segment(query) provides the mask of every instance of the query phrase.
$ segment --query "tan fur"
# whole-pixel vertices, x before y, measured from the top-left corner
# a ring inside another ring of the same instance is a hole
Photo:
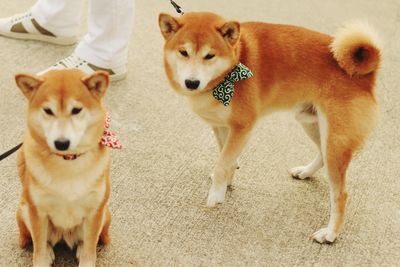
[[[53,246],[62,239],[71,247],[78,245],[77,256],[80,262],[79,266],[95,266],[96,256],[96,246],[100,238],[103,243],[109,243],[108,230],[111,218],[108,208],[108,201],[110,192],[109,171],[110,159],[108,150],[99,143],[104,130],[105,110],[102,105],[101,99],[108,85],[108,75],[103,72],[97,72],[89,77],[77,70],[50,71],[41,77],[24,74],[16,75],[16,81],[21,90],[28,99],[29,103],[27,114],[27,130],[22,147],[17,158],[18,169],[22,185],[22,193],[19,207],[17,211],[17,221],[20,232],[19,245],[24,248],[31,239],[33,243],[33,266],[50,266],[54,259]],[[40,121],[48,119],[42,111],[49,99],[57,103],[57,120],[61,123],[71,120],[70,103],[79,103],[91,119],[90,123],[77,147],[72,151],[56,151],[46,143],[46,134],[40,125]],[[66,154],[81,154],[76,160],[69,161],[62,158]]]
[[[166,41],[164,48],[164,63],[167,76],[174,90],[187,96],[194,111],[212,126],[221,149],[212,177],[212,183],[207,202],[210,207],[223,202],[226,188],[230,183],[237,165],[237,159],[246,143],[252,129],[259,118],[276,110],[293,109],[306,132],[320,149],[316,159],[308,165],[295,168],[291,171],[293,176],[302,179],[310,176],[323,165],[327,166],[331,189],[331,214],[328,226],[315,233],[312,237],[319,242],[330,242],[334,241],[343,224],[347,195],[345,187],[346,170],[354,152],[360,148],[374,124],[377,107],[374,92],[376,73],[380,60],[380,50],[375,37],[363,27],[350,26],[339,32],[335,38],[325,34],[294,26],[254,22],[242,23],[228,22],[219,16],[211,13],[187,13],[181,17],[175,18],[163,13],[159,18],[160,29]],[[240,61],[252,70],[254,77],[235,83],[235,91],[230,107],[225,107],[213,98],[211,91]],[[205,87],[198,90],[189,90],[182,84],[182,70],[176,66],[196,66],[207,65],[209,69],[214,69],[213,75]],[[186,58],[178,54],[189,45],[195,48]],[[204,49],[216,56],[211,60],[204,60]],[[229,62],[228,66],[222,69],[212,62]]]
[[[335,36],[331,46],[332,53],[339,64],[350,76],[355,75],[364,75],[376,70],[380,61],[380,41],[373,30],[369,25],[359,22],[353,22],[346,25],[339,29]]]

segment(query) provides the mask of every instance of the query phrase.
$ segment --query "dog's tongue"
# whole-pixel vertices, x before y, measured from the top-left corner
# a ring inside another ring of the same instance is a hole
[[[76,154],[66,154],[68,155],[63,155],[64,160],[74,160],[78,157],[77,156]]]

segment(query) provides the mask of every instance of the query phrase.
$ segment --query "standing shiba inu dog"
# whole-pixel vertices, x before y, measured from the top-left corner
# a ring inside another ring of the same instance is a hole
[[[108,74],[104,72],[97,72],[89,76],[77,70],[64,70],[60,71],[51,71],[42,76],[36,76],[21,74],[15,76],[17,84],[29,102],[27,114],[27,129],[22,148],[18,156],[18,169],[22,184],[22,195],[17,214],[17,220],[20,232],[19,245],[24,248],[31,238],[33,245],[33,266],[50,266],[54,259],[53,246],[62,239],[71,248],[77,245],[77,256],[80,266],[95,266],[96,256],[96,248],[99,238],[104,244],[109,242],[108,230],[110,225],[111,217],[108,207],[108,201],[110,192],[109,173],[110,158],[108,149],[99,143],[103,135],[106,115],[101,100],[108,86]]]
[[[255,124],[261,116],[282,109],[293,109],[306,132],[319,148],[317,156],[310,164],[291,169],[292,176],[301,179],[311,176],[325,164],[327,168],[330,183],[331,203],[330,219],[327,227],[321,229],[313,234],[313,239],[321,243],[334,241],[343,225],[347,195],[345,185],[346,170],[355,151],[360,148],[366,137],[373,127],[377,108],[374,92],[376,74],[380,61],[379,44],[375,34],[368,26],[360,24],[350,24],[342,29],[333,37],[299,27],[252,22],[246,23],[225,20],[219,16],[211,13],[187,13],[178,19],[166,14],[159,14],[159,25],[165,41],[164,52],[164,65],[169,82],[176,91],[187,96],[193,110],[212,127],[221,151],[212,175],[212,184],[208,196],[207,204],[211,207],[223,202],[227,187],[231,182],[237,165],[236,161],[246,143]],[[251,70],[254,76],[249,75],[243,79],[234,83],[234,93],[230,103],[218,98],[219,91],[215,91],[230,76],[234,76],[232,70],[238,67],[240,62]]]

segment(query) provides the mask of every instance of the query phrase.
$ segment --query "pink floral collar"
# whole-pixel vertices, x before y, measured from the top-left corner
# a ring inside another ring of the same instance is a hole
[[[107,111],[106,116],[105,123],[105,127],[102,138],[101,137],[100,143],[104,146],[114,149],[121,149],[122,145],[116,134],[112,132],[109,130],[111,121],[111,117],[109,113]],[[63,157],[64,160],[68,160],[69,161],[77,159],[77,158],[86,153],[82,153],[80,154],[68,154],[64,155],[60,154],[55,154],[62,157]]]

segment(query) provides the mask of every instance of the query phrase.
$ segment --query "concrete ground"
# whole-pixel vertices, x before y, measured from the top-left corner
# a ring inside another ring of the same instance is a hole
[[[400,143],[400,74],[400,3],[396,0],[378,1],[344,0],[337,1],[295,0],[200,1],[190,0],[177,0],[188,11],[208,10],[219,13],[227,18],[243,21],[251,20],[300,25],[331,34],[343,22],[355,19],[365,19],[375,26],[385,41],[385,59],[378,79],[377,90],[381,111],[379,123],[364,149],[353,161],[348,172],[348,189],[350,197],[344,232],[333,245],[320,245],[308,239],[313,232],[328,222],[328,189],[327,176],[323,170],[318,172],[315,178],[303,181],[294,180],[287,173],[288,168],[309,162],[317,151],[289,113],[275,114],[261,121],[240,160],[241,168],[236,174],[233,190],[228,193],[224,204],[213,209],[205,207],[206,197],[210,184],[209,175],[217,156],[216,143],[209,127],[193,114],[184,98],[176,94],[170,89],[163,71],[162,58],[163,40],[158,30],[157,17],[160,12],[175,13],[167,0],[137,0],[134,32],[130,45],[129,72],[126,80],[112,84],[105,101],[113,117],[112,127],[119,135],[126,148],[121,151],[113,152],[111,209],[113,217],[111,232],[112,244],[98,249],[98,266],[364,266],[389,266],[400,265],[400,175],[399,167]],[[3,129],[0,134],[0,152],[20,143],[24,130],[25,99],[14,84],[13,75],[19,72],[37,72],[70,54],[74,47],[62,47],[31,41],[22,41],[0,38],[0,124]],[[20,192],[14,155],[0,163],[0,266],[31,266],[32,249],[23,250],[18,247],[15,214]],[[24,11],[33,4],[34,0],[15,0],[0,2],[0,18]],[[73,253],[62,246],[56,249],[56,266],[77,266]]]

